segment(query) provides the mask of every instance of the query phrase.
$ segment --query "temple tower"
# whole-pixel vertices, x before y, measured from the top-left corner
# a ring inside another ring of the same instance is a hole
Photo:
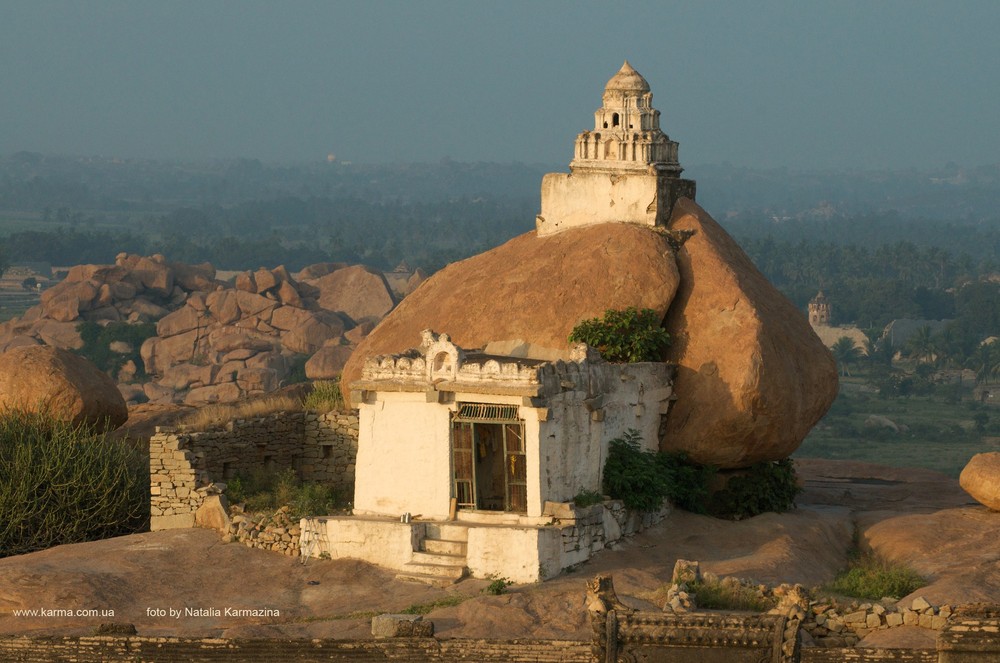
[[[808,303],[808,311],[809,321],[812,326],[829,326],[832,312],[831,305],[821,289],[816,296]]]
[[[626,61],[621,68],[607,83],[602,98],[602,105],[595,113],[594,129],[581,132],[575,142],[574,158],[570,164],[570,173],[549,173],[542,180],[541,211],[536,220],[538,235],[546,235],[575,227],[611,222],[634,223],[653,226],[666,225],[671,210],[678,197],[695,198],[695,182],[679,178],[682,169],[678,160],[678,143],[670,140],[660,127],[660,112],[652,107],[652,95],[648,82]]]

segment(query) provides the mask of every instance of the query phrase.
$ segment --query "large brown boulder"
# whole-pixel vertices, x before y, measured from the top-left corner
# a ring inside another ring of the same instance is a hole
[[[961,473],[959,481],[961,487],[978,502],[994,511],[1000,511],[1000,452],[989,452],[974,455],[967,464]]]
[[[454,342],[463,348],[480,348],[490,341],[520,339],[541,347],[569,351],[568,335],[579,321],[601,315],[608,309],[622,309],[630,306],[653,309],[660,318],[665,314],[678,286],[678,273],[673,251],[665,237],[651,228],[624,224],[602,224],[542,237],[532,232],[516,237],[497,248],[449,266],[436,273],[408,296],[361,341],[344,368],[342,382],[346,396],[348,385],[358,378],[366,357],[403,351],[419,344],[421,330],[429,328],[449,334]]]
[[[352,348],[344,345],[329,345],[321,348],[305,363],[305,375],[312,380],[329,380],[339,377],[352,353]]]
[[[0,409],[14,409],[30,411],[46,411],[75,425],[86,424],[95,426],[102,430],[112,430],[123,424],[128,418],[126,403],[111,378],[88,360],[64,349],[37,345],[14,348],[0,355]]]
[[[322,308],[332,311],[340,311],[356,321],[368,318],[380,319],[393,309],[395,302],[389,286],[381,272],[363,265],[357,265],[337,270],[312,282],[320,291],[318,302]]]
[[[682,282],[664,324],[674,337],[667,360],[678,365],[674,388],[678,398],[668,416],[661,449],[685,451],[694,461],[726,468],[744,467],[760,461],[783,459],[792,453],[833,402],[838,389],[837,370],[831,354],[811,329],[805,315],[766,280],[732,238],[695,202],[683,198],[675,207],[669,229],[693,232],[676,256]]]

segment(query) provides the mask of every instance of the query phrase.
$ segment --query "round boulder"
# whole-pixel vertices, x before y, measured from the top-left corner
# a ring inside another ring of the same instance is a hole
[[[994,511],[1000,511],[1000,452],[989,452],[974,455],[962,471],[960,477],[960,486],[971,496],[980,503]]]
[[[102,431],[112,430],[123,424],[128,419],[128,410],[124,399],[111,378],[88,360],[67,350],[48,346],[35,345],[12,348],[0,356],[0,410],[44,411],[77,425],[91,425]]]
[[[837,369],[831,353],[811,329],[806,316],[767,280],[725,230],[692,200],[682,199],[675,206],[669,228],[689,236],[677,255],[681,283],[664,325],[670,331],[673,341],[666,358],[678,367],[673,388],[678,397],[667,418],[660,449],[685,452],[691,460],[725,469],[743,468],[762,461],[779,460],[792,454],[835,399],[838,387]]]

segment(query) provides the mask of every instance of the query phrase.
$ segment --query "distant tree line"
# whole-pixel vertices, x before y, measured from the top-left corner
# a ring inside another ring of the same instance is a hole
[[[533,228],[535,210],[526,203],[465,198],[435,203],[389,201],[378,204],[357,199],[290,198],[243,203],[229,207],[215,206],[183,207],[158,215],[146,215],[127,228],[110,225],[91,215],[83,215],[83,223],[56,225],[50,230],[14,231],[0,241],[7,255],[23,261],[44,261],[56,265],[112,262],[117,252],[162,253],[171,260],[192,263],[207,261],[220,269],[246,269],[283,264],[292,269],[323,261],[363,263],[389,270],[404,260],[411,266],[434,271],[451,262],[482,252]]]
[[[743,237],[741,244],[758,267],[773,283],[803,309],[820,288],[833,305],[833,324],[855,324],[860,327],[882,327],[896,318],[939,319],[961,318],[969,333],[988,334],[1000,331],[1000,284],[984,279],[998,269],[992,256],[976,261],[967,253],[957,256],[936,246],[919,246],[907,240],[872,247],[855,244],[838,245],[829,242],[776,240],[772,237],[756,238]]]

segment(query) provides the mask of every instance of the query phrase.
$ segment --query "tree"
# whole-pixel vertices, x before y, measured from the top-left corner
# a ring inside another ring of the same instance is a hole
[[[967,363],[967,367],[975,371],[977,384],[987,382],[991,382],[993,377],[1000,373],[1000,349],[997,348],[995,343],[981,343],[972,354]]]
[[[930,327],[926,325],[917,329],[911,337],[906,342],[907,355],[919,362],[936,362],[938,358],[939,350],[937,346],[937,342]]]
[[[841,336],[830,349],[840,369],[842,377],[850,375],[849,370],[849,366],[859,360],[862,355],[861,349],[857,347],[854,340],[847,336]]]

